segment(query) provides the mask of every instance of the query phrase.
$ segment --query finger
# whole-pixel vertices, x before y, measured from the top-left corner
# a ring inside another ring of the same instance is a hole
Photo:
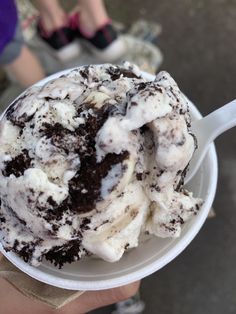
[[[69,304],[63,308],[61,314],[68,313],[76,313],[80,314],[85,313],[94,309],[115,303],[129,298],[136,294],[140,285],[139,281],[120,287],[106,290],[96,291],[90,291],[86,292],[82,295],[75,301]]]

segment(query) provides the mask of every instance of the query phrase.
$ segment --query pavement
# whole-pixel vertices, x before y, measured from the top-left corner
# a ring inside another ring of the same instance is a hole
[[[106,2],[111,17],[128,25],[140,18],[160,23],[163,28],[163,32],[156,42],[164,54],[164,62],[161,68],[170,72],[176,80],[182,90],[198,107],[204,115],[221,106],[236,97],[235,81],[236,77],[236,6],[234,1],[230,0],[161,0],[157,1],[153,0],[134,0],[124,1],[115,0]],[[145,314],[236,314],[236,306],[236,194],[236,132],[233,128],[215,141],[219,160],[219,176],[217,193],[214,202],[215,218],[207,220],[198,235],[181,255],[161,270],[143,280],[141,288],[141,295],[146,304]],[[111,306],[91,312],[95,314],[111,314]]]
[[[235,81],[236,77],[236,7],[234,1],[216,0],[175,0],[167,1],[163,0],[155,1],[148,0],[144,1],[133,0],[127,1],[125,5],[121,6],[119,1],[114,0],[109,2],[115,18],[121,21],[129,20],[131,22],[141,16],[145,19],[159,22],[163,28],[163,33],[157,43],[164,54],[164,61],[162,68],[170,72],[188,97],[195,103],[204,115],[223,105],[236,97]],[[214,203],[216,217],[206,221],[198,235],[181,255],[161,270],[143,280],[141,290],[141,295],[146,304],[145,314],[236,314],[236,273],[235,269],[236,259],[236,138],[236,132],[233,128],[215,141],[219,160],[219,176],[217,192]],[[102,310],[95,313],[111,313],[108,311]]]

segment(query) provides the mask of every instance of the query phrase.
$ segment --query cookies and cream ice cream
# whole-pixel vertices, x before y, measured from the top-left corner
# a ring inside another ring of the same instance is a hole
[[[12,250],[32,265],[38,266],[44,257],[59,266],[67,262],[73,262],[84,256],[93,254],[107,261],[112,262],[119,260],[125,251],[138,245],[141,233],[148,233],[160,237],[176,237],[180,235],[182,224],[198,211],[201,201],[183,188],[183,181],[187,167],[195,148],[195,140],[190,131],[190,119],[187,101],[175,82],[167,72],[160,72],[152,82],[142,78],[141,73],[137,67],[127,63],[123,66],[105,65],[96,65],[80,67],[40,87],[31,87],[7,109],[0,123],[0,240],[6,251]]]

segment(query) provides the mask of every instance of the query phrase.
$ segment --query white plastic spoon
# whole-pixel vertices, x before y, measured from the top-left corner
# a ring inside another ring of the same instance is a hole
[[[202,162],[204,157],[208,150],[209,146],[218,136],[232,127],[236,126],[236,100],[233,101],[214,111],[201,119],[193,121],[191,129],[194,135],[197,137],[198,147],[194,153],[193,157],[190,162],[190,166],[185,179],[186,184],[195,174],[199,168]]]

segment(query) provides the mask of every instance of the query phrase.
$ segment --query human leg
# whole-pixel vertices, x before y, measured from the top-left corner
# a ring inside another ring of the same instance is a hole
[[[80,12],[80,25],[82,31],[89,33],[87,34],[93,35],[100,28],[106,24],[110,20],[103,2],[102,0],[80,0],[79,3],[81,9]]]
[[[70,27],[70,21],[68,15],[62,8],[57,0],[37,0],[36,3],[38,9],[40,13],[40,17],[37,28],[39,36],[52,48],[53,48],[57,57],[62,61],[67,61],[73,58],[78,56],[80,52],[79,44],[75,40],[75,36],[74,32]]]
[[[48,32],[51,32],[60,28],[67,24],[68,19],[66,14],[62,8],[57,0],[49,0],[51,1],[45,0],[36,0],[36,5],[40,13],[40,17],[43,24],[45,28]]]
[[[116,31],[112,25],[111,20],[108,15],[102,0],[81,0],[78,2],[80,8],[79,13],[75,14],[70,17],[71,23],[71,27],[74,29],[77,36],[85,42],[89,49],[103,61],[107,62],[111,62],[116,60],[125,54],[126,50],[125,42],[122,37],[118,36]]]
[[[68,44],[76,44],[72,41],[77,37],[85,41],[89,47],[91,51],[95,53],[100,59],[107,62],[116,60],[124,54],[126,50],[124,42],[117,34],[117,33],[113,27],[102,0],[80,0],[79,2],[80,11],[69,16],[64,13],[57,0],[48,1],[46,0],[37,0],[38,8],[40,12],[41,16],[38,26],[38,30],[39,36],[55,50],[59,59],[65,61],[79,54],[79,48]]]
[[[7,69],[11,76],[15,78],[22,86],[27,87],[32,84],[44,77],[44,71],[39,61],[35,55],[25,45],[18,19],[17,9],[15,5],[14,1],[6,1],[0,1],[0,27],[1,31],[0,36],[0,64],[3,68]]]
[[[43,69],[38,59],[37,58],[30,50],[26,45],[23,45],[20,52],[19,56],[13,61],[5,66],[6,70],[9,71],[10,75],[12,75],[16,81],[20,83],[23,87],[27,87],[30,86],[40,80],[44,78],[45,74]]]
[[[17,24],[13,38],[6,44],[1,52],[0,57],[0,63],[8,72],[18,83],[24,87],[27,87],[42,79],[45,75],[44,70],[40,63],[40,62],[34,53],[25,45],[24,41],[19,24]]]

